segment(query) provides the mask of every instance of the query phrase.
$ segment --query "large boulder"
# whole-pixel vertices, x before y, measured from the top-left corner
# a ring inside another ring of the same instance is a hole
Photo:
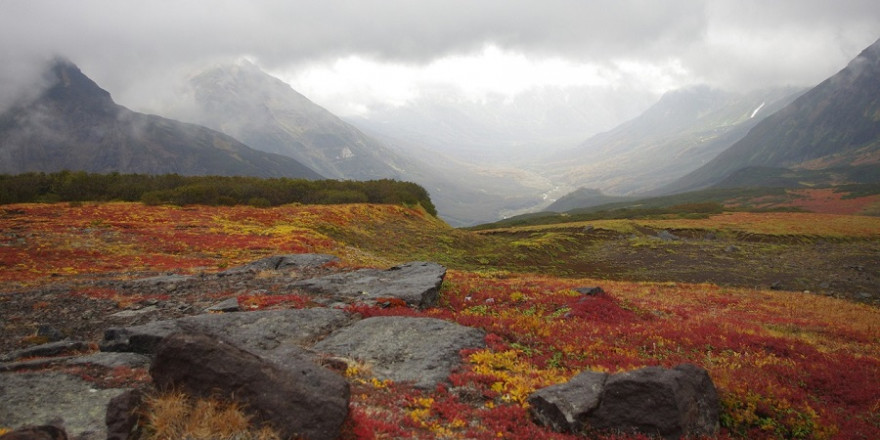
[[[556,385],[536,391],[529,398],[531,415],[535,421],[562,432],[630,432],[661,436],[667,439],[675,439],[687,436],[716,436],[719,429],[720,404],[717,391],[706,370],[690,364],[683,364],[672,369],[649,367],[613,375],[591,372],[582,373],[565,384]]]
[[[363,361],[371,367],[373,373],[378,379],[412,383],[416,388],[430,389],[446,379],[461,362],[459,352],[464,349],[485,347],[485,333],[480,330],[433,318],[395,317],[373,317],[356,322],[350,326],[338,330],[314,346],[314,350]]]
[[[341,299],[374,300],[382,298],[390,298],[403,300],[410,306],[425,308],[435,306],[439,298],[439,291],[446,273],[446,268],[436,263],[428,262],[410,262],[387,270],[365,269],[294,282],[289,286],[313,292],[335,296]]]
[[[268,424],[284,438],[302,438],[310,440],[330,440],[338,438],[343,422],[348,415],[349,386],[344,378],[313,363],[305,353],[297,354],[288,349],[284,364],[269,360],[226,341],[206,334],[178,333],[165,338],[158,348],[150,373],[158,389],[180,389],[193,396],[214,397],[241,402],[259,424]]]
[[[340,261],[336,256],[325,254],[289,254],[272,256],[257,260],[242,266],[231,268],[217,274],[219,277],[251,273],[255,273],[266,270],[279,271],[286,271],[319,267],[331,262]]]

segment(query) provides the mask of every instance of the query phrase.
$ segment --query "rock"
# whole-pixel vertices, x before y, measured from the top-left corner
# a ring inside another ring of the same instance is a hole
[[[662,241],[677,241],[681,238],[677,236],[666,230],[663,230],[658,233],[656,237],[660,239]]]
[[[187,334],[177,333],[165,339],[159,347],[150,370],[154,382],[159,389],[181,389],[190,395],[205,397],[217,396],[243,403],[247,411],[252,412],[257,422],[268,424],[284,438],[299,437],[312,440],[331,440],[339,437],[342,424],[348,414],[349,386],[344,378],[311,362],[304,353],[289,356],[283,363],[277,363],[235,346],[228,341],[204,334]]]
[[[530,410],[535,421],[562,432],[605,432],[638,433],[661,436],[668,439],[717,435],[719,428],[720,406],[717,391],[705,369],[689,364],[682,364],[672,369],[649,367],[608,376],[603,379],[602,373],[582,373],[566,384],[555,385],[535,392],[529,398],[530,403],[535,402]]]
[[[67,440],[68,437],[63,427],[51,425],[41,425],[39,426],[29,426],[20,428],[2,435],[0,435],[0,439],[5,440]]]
[[[130,438],[136,438],[135,431],[139,419],[137,411],[144,397],[141,391],[135,390],[129,390],[113,398],[108,404],[105,418],[105,422],[107,429],[107,440],[127,440]]]
[[[381,298],[394,298],[404,300],[408,305],[424,308],[435,306],[439,298],[439,290],[446,273],[446,268],[438,264],[429,262],[410,262],[387,270],[365,269],[295,282],[289,287],[351,299],[374,300]]]
[[[230,298],[228,299],[209,307],[204,310],[205,313],[225,313],[236,312],[241,311],[238,300],[237,298]]]
[[[461,349],[485,347],[485,333],[480,330],[433,318],[393,317],[373,317],[356,322],[348,327],[342,328],[314,346],[313,350],[339,356],[357,359],[370,365],[374,374],[378,379],[399,382],[410,382],[418,388],[431,389],[441,382],[447,380],[450,374],[461,362],[459,353]]]
[[[69,365],[81,365],[86,364],[97,365],[109,368],[125,367],[134,368],[147,368],[151,360],[147,355],[135,353],[117,352],[119,353],[105,352],[99,352],[88,355],[73,357],[65,361],[64,364]]]
[[[4,426],[44,425],[63,416],[66,430],[70,437],[86,440],[106,439],[105,417],[107,404],[115,397],[126,391],[125,389],[95,389],[88,383],[76,376],[55,372],[41,372],[37,373],[0,373],[0,393],[3,397],[0,401],[0,419]]]
[[[783,286],[781,281],[775,281],[769,286],[770,290],[783,290]]]
[[[658,434],[670,440],[687,436],[715,436],[719,431],[720,403],[716,389],[705,369],[689,364],[683,364],[672,369],[649,367],[610,376],[606,381],[600,405],[588,418],[591,429],[640,432],[650,434]]]
[[[606,293],[601,287],[597,286],[589,286],[585,287],[581,287],[574,289],[574,290],[583,295],[589,296],[593,296]]]
[[[102,351],[115,352],[154,353],[158,344],[165,338],[173,333],[181,331],[184,326],[228,338],[239,345],[251,347],[258,350],[273,350],[283,344],[301,345],[307,346],[336,329],[348,323],[350,318],[341,310],[318,308],[247,312],[223,314],[206,314],[130,327],[108,329],[100,346]]]
[[[546,426],[558,432],[577,433],[584,431],[587,421],[587,416],[598,407],[600,399],[608,374],[598,372],[586,371],[576,376],[566,383],[555,385],[538,390],[528,397],[530,415],[538,424]]]
[[[43,324],[45,325],[39,325],[36,334],[37,337],[44,337],[49,342],[54,342],[61,341],[64,337],[63,333],[50,325]]]
[[[0,362],[8,362],[23,358],[34,357],[40,357],[57,356],[79,351],[85,351],[89,349],[88,343],[81,341],[73,341],[67,340],[38,345],[19,350],[14,351],[0,357]]]
[[[131,318],[140,316],[155,312],[156,312],[160,309],[155,305],[151,305],[137,309],[124,310],[113,314],[109,315],[110,318]]]
[[[254,273],[266,270],[274,270],[276,271],[319,267],[331,262],[338,261],[337,257],[325,254],[291,254],[283,255],[273,256],[257,260],[246,265],[233,268],[224,271],[217,274],[219,276],[226,276],[237,275],[245,273]]]
[[[740,248],[738,246],[734,245],[729,245],[725,247],[724,252],[728,253],[732,253],[739,252],[740,250]]]

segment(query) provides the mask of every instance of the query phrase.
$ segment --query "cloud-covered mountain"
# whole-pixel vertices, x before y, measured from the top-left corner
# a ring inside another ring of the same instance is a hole
[[[555,180],[576,187],[598,188],[609,194],[622,195],[646,192],[671,182],[706,163],[740,139],[753,127],[766,117],[793,100],[799,90],[788,88],[762,90],[749,93],[734,93],[701,86],[668,92],[656,103],[639,116],[608,131],[594,136],[575,148],[558,154],[551,162],[541,167]]]
[[[15,105],[0,115],[0,173],[17,173],[35,171],[79,170],[93,172],[114,172],[156,174],[175,173],[186,175],[241,175],[267,177],[297,177],[315,179],[322,176],[293,159],[254,150],[229,136],[207,128],[160,117],[134,112],[115,103],[108,92],[101,88],[68,60],[55,59],[46,71],[48,89],[33,98]]]
[[[792,103],[755,126],[745,137],[705,165],[666,188],[668,192],[691,190],[710,186],[747,167],[768,167],[813,170],[880,165],[880,39],[862,52],[842,70],[802,95]]]
[[[189,80],[186,96],[190,102],[177,103],[171,110],[171,116],[210,127],[234,137],[255,149],[291,157],[329,178],[363,180],[386,178],[400,178],[407,165],[405,159],[294,90],[286,83],[266,73],[251,63],[244,61],[239,63],[215,66],[192,76]]]

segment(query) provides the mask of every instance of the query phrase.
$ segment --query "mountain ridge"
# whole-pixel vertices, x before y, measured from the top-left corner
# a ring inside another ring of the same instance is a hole
[[[759,123],[743,138],[705,165],[662,189],[666,193],[686,191],[708,187],[722,180],[739,169],[752,166],[815,169],[851,165],[880,164],[880,39],[865,49],[843,69],[800,96],[789,105]]]
[[[55,58],[45,70],[50,86],[35,99],[19,103],[0,115],[0,172],[12,174],[31,171],[47,172],[64,170],[158,174],[174,173],[188,175],[242,175],[262,177],[288,177],[316,179],[323,177],[293,159],[256,151],[227,135],[193,124],[188,124],[154,115],[135,112],[114,102],[110,94],[87,76],[74,63],[62,58]]]

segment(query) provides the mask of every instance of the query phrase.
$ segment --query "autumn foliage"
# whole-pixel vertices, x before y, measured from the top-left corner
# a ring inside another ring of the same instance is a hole
[[[555,277],[501,270],[451,269],[443,283],[440,306],[420,312],[389,300],[373,306],[353,305],[349,310],[365,316],[404,315],[440,318],[486,330],[487,348],[461,352],[465,365],[434,391],[418,391],[406,385],[377,380],[366,367],[351,366],[346,373],[354,387],[345,436],[351,439],[413,438],[522,439],[572,439],[537,426],[528,417],[526,397],[538,388],[567,380],[583,370],[618,372],[650,365],[673,366],[687,361],[708,369],[722,399],[722,438],[777,439],[880,439],[880,313],[876,307],[810,294],[717,286],[713,284],[651,283]],[[216,271],[277,253],[327,252],[341,256],[343,266],[384,265],[406,258],[430,258],[430,246],[421,246],[410,255],[401,255],[408,239],[453,253],[470,251],[459,247],[489,239],[473,235],[469,242],[419,209],[391,205],[283,206],[273,208],[148,206],[133,203],[67,205],[19,204],[1,208],[0,281],[17,285],[39,284],[63,277],[172,270],[178,272]],[[675,221],[679,228],[707,227],[751,233],[874,238],[878,233],[876,219],[803,213],[731,214]],[[285,291],[270,295],[240,295],[238,301],[249,309],[314,306],[307,297]],[[601,285],[605,293],[589,296],[576,292],[577,287]],[[95,289],[76,293],[99,298],[114,293]],[[669,228],[663,219],[643,221],[655,228]],[[608,222],[607,228],[633,226]]]

